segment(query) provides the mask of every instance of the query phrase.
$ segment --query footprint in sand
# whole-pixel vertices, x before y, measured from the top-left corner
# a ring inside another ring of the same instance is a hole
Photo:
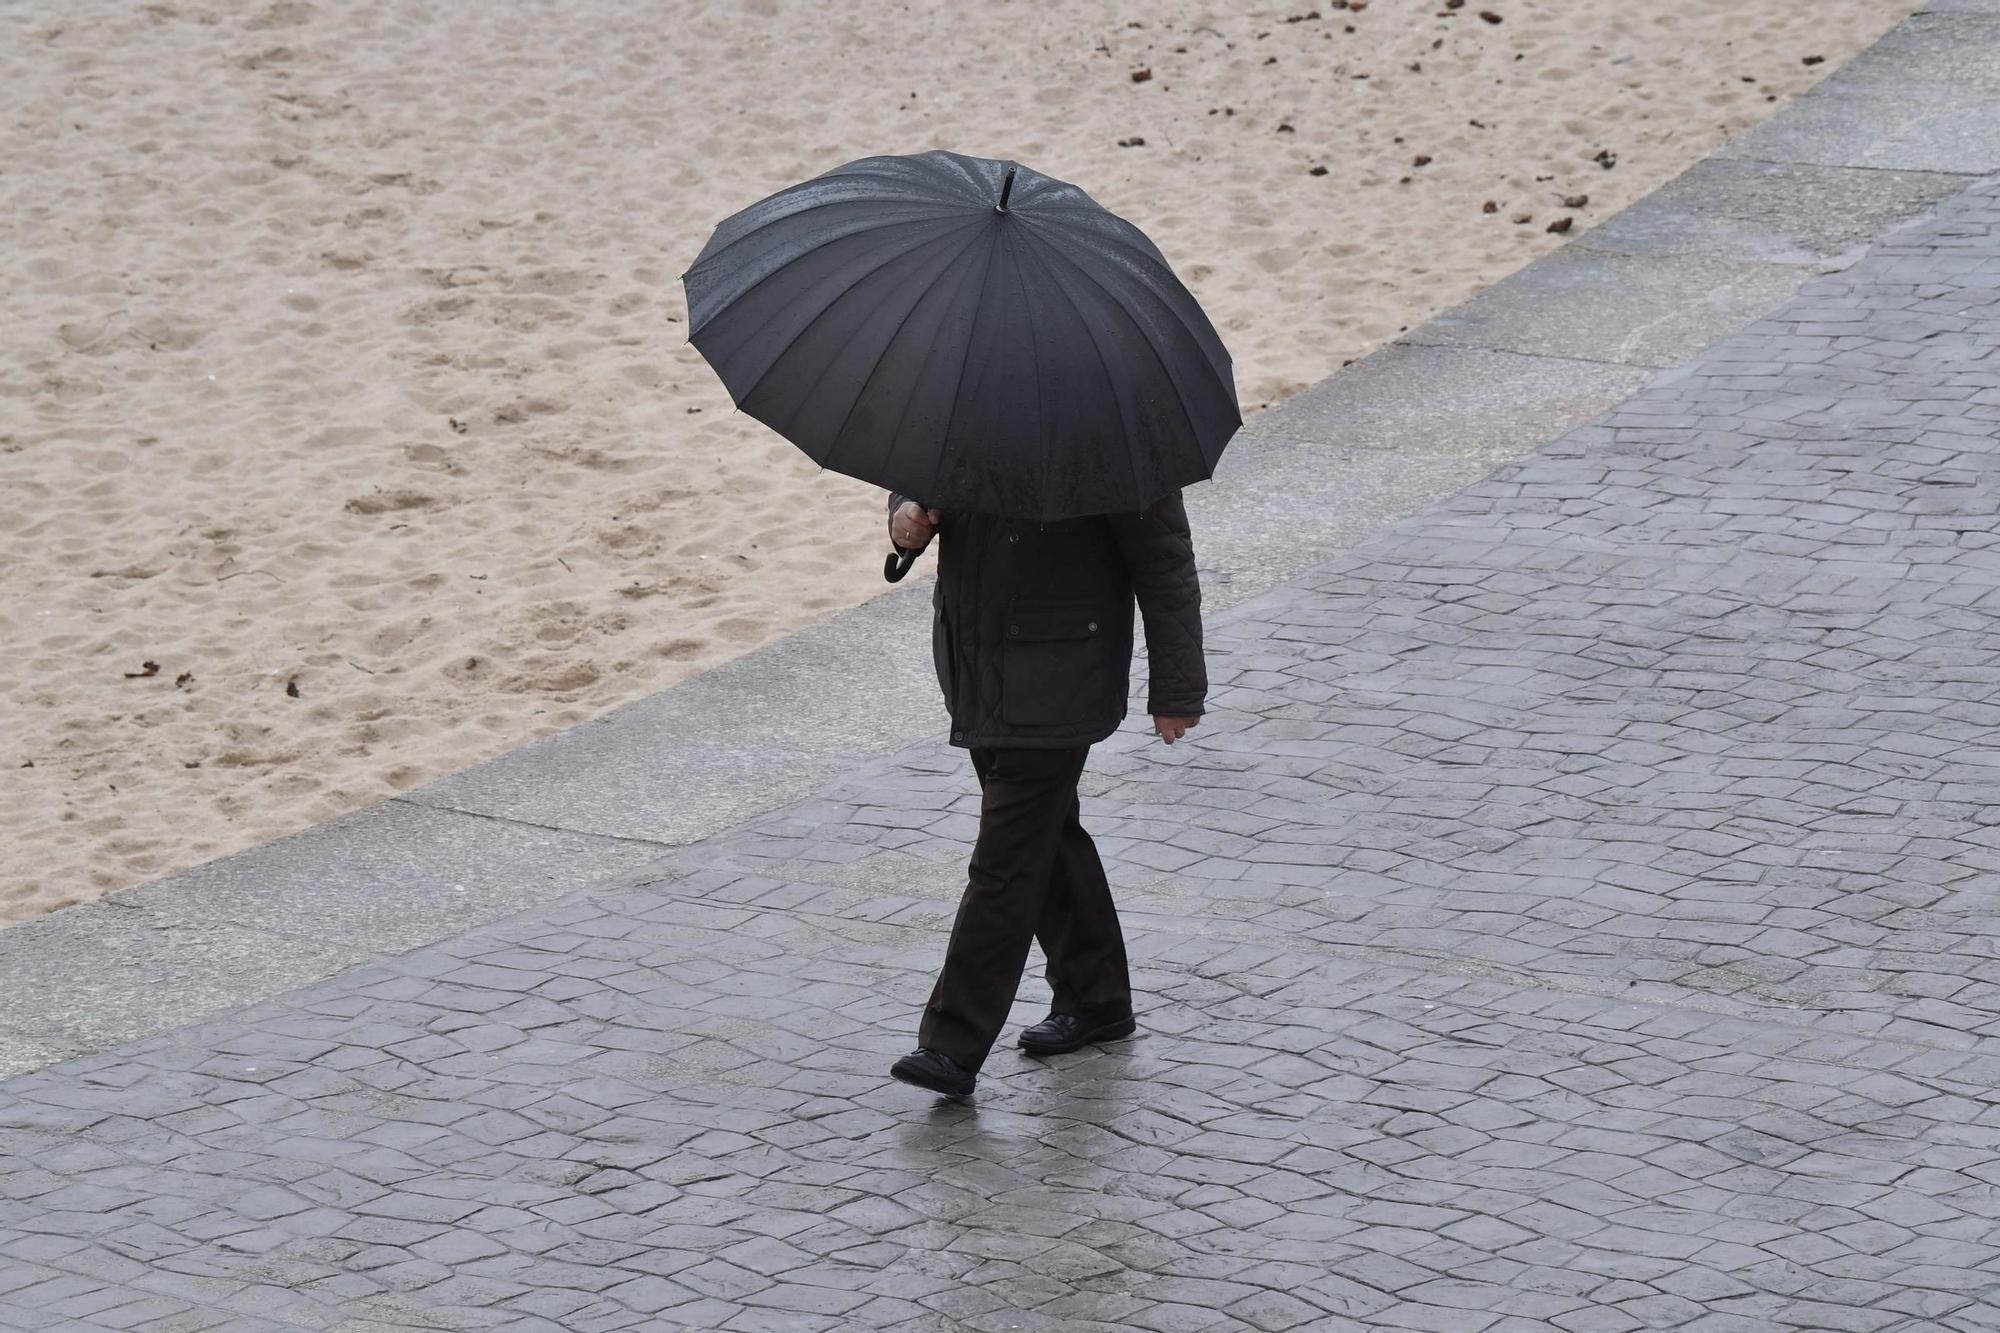
[[[420,442],[403,446],[404,457],[414,465],[427,469],[463,476],[466,470],[454,452],[432,443]]]
[[[246,30],[264,30],[303,25],[318,16],[318,10],[305,0],[277,0],[256,15],[245,21],[243,25]]]
[[[600,680],[601,672],[594,662],[583,661],[560,664],[544,670],[527,672],[511,677],[498,687],[508,693],[543,693],[564,694],[584,689]]]
[[[529,614],[529,620],[536,625],[533,635],[536,641],[549,645],[561,645],[573,642],[580,637],[584,630],[585,606],[573,601],[559,601],[535,608]]]
[[[491,414],[494,421],[501,424],[518,424],[536,416],[560,413],[568,410],[569,404],[562,400],[536,397],[516,400],[494,409]]]
[[[395,489],[349,498],[344,507],[348,512],[364,515],[373,515],[445,507],[448,502],[425,492],[403,489]]]

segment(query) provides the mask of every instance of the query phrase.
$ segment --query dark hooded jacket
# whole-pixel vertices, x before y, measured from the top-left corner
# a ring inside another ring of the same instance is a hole
[[[1096,743],[1113,733],[1127,714],[1136,607],[1143,616],[1150,663],[1148,711],[1155,716],[1200,716],[1208,683],[1203,655],[1199,586],[1187,513],[1178,490],[1139,513],[1088,516],[1036,525],[947,509],[938,527],[939,562],[932,631],[934,662],[952,722],[950,743],[965,747],[1058,748]],[[900,504],[909,497],[891,493],[888,503],[890,518]]]

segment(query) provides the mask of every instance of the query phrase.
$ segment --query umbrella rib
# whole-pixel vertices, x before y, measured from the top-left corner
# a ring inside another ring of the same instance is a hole
[[[818,181],[860,179],[889,181],[906,188],[911,187],[911,177],[903,173],[873,169],[848,171],[837,168],[816,179]],[[967,184],[966,203],[984,200],[979,190],[980,182],[970,179],[962,170],[953,166],[953,179]],[[933,179],[917,182],[919,188],[934,188],[938,183]],[[890,156],[885,160],[906,164],[911,158]],[[882,156],[872,159],[857,159],[857,162],[882,161]]]
[[[1173,392],[1191,437],[1198,449],[1203,447],[1199,428],[1195,422],[1192,408],[1176,374],[1159,348],[1149,336],[1136,315],[1126,304],[1121,296],[1067,256],[1062,254],[1062,259],[1076,269],[1079,275],[1098,289],[1127,320],[1139,335],[1139,341],[1145,345]]]
[[[951,153],[947,150],[933,150],[920,156],[919,160],[927,160],[929,165],[949,174],[952,181],[965,187],[968,200],[982,207],[992,203],[991,184],[968,167],[965,155]]]
[[[933,275],[900,319],[888,338],[884,340],[860,389],[850,403],[832,437],[832,443],[824,458],[817,460],[822,467],[830,467],[832,458],[855,411],[866,394],[868,386],[889,350],[901,336],[910,319],[946,275],[952,272],[980,237],[976,230],[972,239],[953,254],[952,258]],[[906,415],[910,396],[906,395],[902,411]],[[824,367],[815,382],[814,389],[827,371]],[[897,435],[893,432],[889,437],[893,445]],[[897,428],[899,433],[902,417],[899,413]]]
[[[748,399],[804,335],[808,332],[841,300],[863,282],[895,261],[937,238],[933,237],[924,242],[906,247],[873,266],[858,276],[831,299],[786,341],[752,383],[745,388],[741,397],[737,399],[739,405]],[[769,324],[780,312],[773,313],[764,323]],[[753,333],[763,329],[761,324]]]
[[[1119,296],[1055,246],[1045,246],[1082,278],[1096,288],[1123,317],[1138,335],[1138,341],[1146,347],[1172,391],[1177,405],[1181,411],[1191,439],[1197,448],[1205,453],[1200,431],[1195,422],[1192,410],[1178,380],[1159,349],[1148,335],[1145,327]],[[1135,460],[1134,479],[1136,491],[1138,478]]]
[[[997,243],[988,254],[981,276],[979,289],[971,306],[972,316],[965,347],[953,392],[949,400],[950,406],[942,435],[938,468],[932,479],[934,484],[945,471],[945,450],[949,449],[952,441],[952,429],[956,421],[966,371],[970,362],[979,324],[979,315],[990,280]],[[991,235],[993,230],[989,227],[985,234]]]
[[[1125,430],[1125,438],[1135,498],[1140,489],[1140,479],[1133,437],[1132,423],[1127,419],[1123,398],[1118,391],[1118,385],[1089,320],[1085,318],[1074,297],[1052,267],[1044,263],[1043,267],[1058,292],[1062,295],[1086,333],[1110,394]],[[1054,249],[1044,243],[1043,248]]]
[[[967,206],[956,202],[944,202],[915,196],[905,197],[871,197],[824,199],[769,219],[760,219],[755,227],[729,240],[716,250],[690,267],[689,273],[714,262],[721,256],[737,245],[760,236],[768,229],[822,208],[837,206],[862,207],[883,204],[913,205],[926,204],[937,210],[935,216],[942,217],[964,212]],[[926,217],[902,219],[908,221],[930,220]]]
[[[914,193],[891,193],[817,200],[773,218],[758,220],[756,227],[727,242],[708,258],[713,259],[742,241],[758,235],[763,229],[824,207],[840,205],[863,205],[885,203],[929,205],[949,213],[963,210],[976,200],[976,191],[965,200],[950,199],[919,191]],[[874,180],[887,182],[904,190],[912,189],[910,180],[898,173],[878,170],[844,171],[836,170],[813,180],[799,183],[742,210],[735,217],[812,188],[824,189],[828,181]],[[733,218],[724,220],[725,228]]]
[[[1094,239],[1118,246],[1146,260],[1148,266],[1161,268],[1200,313],[1203,320],[1207,320],[1206,313],[1160,255],[1151,252],[1124,237],[1110,234],[1092,235],[1083,234],[1078,237],[1081,243],[1088,244]],[[1223,377],[1196,330],[1184,318],[1181,322],[1187,328],[1202,353],[1202,359],[1216,379],[1226,390],[1232,388],[1229,380]],[[1167,294],[1161,293],[1141,275],[1139,281],[1156,297],[1171,307],[1173,303]],[[1222,345],[1219,335],[1215,334],[1211,322],[1209,330],[1226,361],[1230,360],[1226,346]]]
[[[1049,474],[1049,442],[1050,434],[1044,393],[1041,358],[1037,349],[1030,347],[1028,360],[1034,379],[1035,424],[1039,454],[1037,476],[1046,480]],[[1027,284],[1022,265],[1018,262],[1011,267],[1018,295],[1025,307],[1027,303]],[[1046,520],[1052,507],[1046,494],[1040,494],[1040,517]],[[1011,254],[1015,248],[1014,239],[1010,236],[1005,238]],[[1025,250],[1026,242],[1022,240],[1020,248]]]

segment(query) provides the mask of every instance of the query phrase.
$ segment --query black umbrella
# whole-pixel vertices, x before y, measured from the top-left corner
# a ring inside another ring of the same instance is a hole
[[[685,275],[690,340],[715,369],[739,407],[792,441],[823,467],[945,507],[1032,521],[1140,509],[1177,487],[1207,478],[1240,421],[1229,356],[1206,316],[1148,237],[1077,188],[1017,164],[938,150],[915,155],[866,157],[774,194],[724,220]]]

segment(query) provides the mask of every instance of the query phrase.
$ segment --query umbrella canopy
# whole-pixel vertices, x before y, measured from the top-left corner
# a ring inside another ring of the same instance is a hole
[[[1140,509],[1178,487],[1209,478],[1225,444],[1241,423],[1228,353],[1201,309],[1147,236],[1073,186],[1013,163],[943,151],[863,158],[775,194],[724,220],[685,275],[690,340],[714,368],[740,408],[794,442],[820,465],[939,506],[1036,521]]]

